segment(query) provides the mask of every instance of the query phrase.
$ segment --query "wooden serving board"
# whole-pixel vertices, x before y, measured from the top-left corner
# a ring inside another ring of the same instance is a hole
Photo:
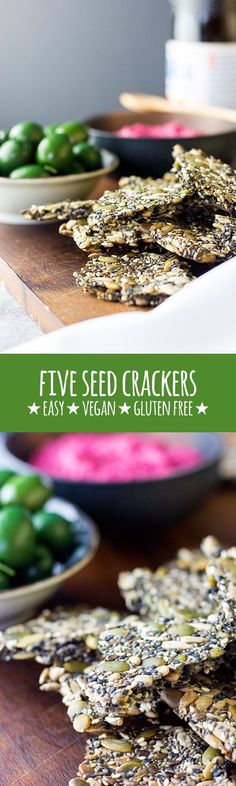
[[[80,321],[127,310],[126,306],[102,301],[84,292],[76,287],[73,273],[86,259],[86,255],[78,249],[72,239],[58,234],[58,223],[34,225],[29,222],[23,225],[0,225],[0,280],[4,281],[7,288],[28,314],[34,318],[44,332],[48,332],[62,326]],[[116,189],[118,178],[114,177],[104,178],[99,182],[99,189],[92,196],[98,196],[106,189]]]
[[[85,739],[74,731],[58,695],[38,691],[37,685],[40,666],[30,660],[8,663],[0,663],[0,786],[68,786],[69,779],[75,776],[84,753]],[[203,536],[212,532],[225,542],[235,545],[235,510],[236,490],[222,488],[214,493],[198,512],[176,523],[169,530],[165,527],[148,540],[146,532],[144,543],[137,543],[137,538],[133,537],[134,545],[125,543],[116,546],[104,540],[94,561],[80,574],[68,584],[63,599],[72,603],[84,602],[94,605],[103,605],[121,609],[122,603],[116,586],[117,576],[120,570],[133,568],[138,565],[149,565],[154,568],[157,564],[173,556],[176,549],[182,545],[191,546],[197,545]]]

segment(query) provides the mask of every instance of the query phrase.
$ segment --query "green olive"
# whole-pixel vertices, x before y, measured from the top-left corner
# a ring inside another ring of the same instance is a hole
[[[85,172],[85,169],[83,165],[78,161],[73,161],[70,166],[69,170],[68,170],[67,174],[81,174]]]
[[[10,579],[14,577],[16,573],[15,569],[14,569],[8,565],[4,564],[5,563],[0,562],[0,570],[2,574],[3,572],[5,576],[6,574]]]
[[[0,471],[0,489],[1,489],[3,485],[15,475],[16,474],[12,471],[7,469],[3,469],[1,470]]]
[[[13,505],[4,510],[0,511],[0,561],[10,567],[15,568],[20,568],[30,563],[33,554],[35,542],[35,532],[30,515],[24,508],[19,505]]]
[[[25,141],[30,142],[34,144],[38,144],[43,137],[43,131],[42,127],[38,124],[30,121],[26,121],[18,123],[12,127],[9,133],[9,139],[16,139],[25,142]]]
[[[7,141],[9,137],[9,133],[7,129],[0,129],[0,145]]]
[[[23,505],[33,511],[35,511],[43,505],[52,494],[52,486],[50,482],[34,474],[28,475],[17,475],[9,479],[8,483],[5,483],[0,492],[0,503],[4,506],[15,504]]]
[[[74,121],[69,121],[58,125],[55,129],[56,133],[63,133],[67,135],[71,144],[73,145],[79,143],[86,142],[88,138],[88,131],[86,125],[80,122]]]
[[[51,553],[47,547],[42,544],[36,544],[30,565],[25,569],[24,574],[24,580],[28,583],[39,581],[44,579],[51,575],[53,567],[54,561],[53,557]]]
[[[43,127],[43,133],[44,137],[49,135],[53,132],[54,132],[58,125],[59,124],[49,124]]]
[[[63,517],[56,513],[44,510],[41,510],[33,516],[33,524],[37,534],[37,538],[48,546],[56,556],[60,556],[69,551],[73,545],[73,533],[71,523],[69,522]]]
[[[46,172],[51,176],[56,176],[58,173],[56,169],[54,169],[56,168],[49,165],[45,165],[47,166],[43,167]]]
[[[48,165],[54,167],[59,173],[63,173],[69,169],[72,158],[72,148],[68,138],[65,134],[53,132],[47,136],[43,138],[36,149],[36,159],[37,163],[43,166],[47,166]]]
[[[96,148],[92,145],[85,142],[83,143],[78,143],[74,144],[72,149],[73,153],[73,158],[78,161],[84,166],[87,171],[93,171],[102,167],[102,159],[101,152]]]
[[[0,591],[8,589],[10,586],[11,581],[9,576],[0,570]]]
[[[23,142],[16,139],[9,139],[0,146],[0,175],[4,176],[8,176],[13,170],[23,165],[28,163],[32,160],[33,152],[31,143],[27,142]]]
[[[21,179],[42,178],[47,178],[51,176],[49,171],[48,171],[42,166],[38,164],[29,164],[17,168],[13,170],[10,174],[10,178],[15,179]]]

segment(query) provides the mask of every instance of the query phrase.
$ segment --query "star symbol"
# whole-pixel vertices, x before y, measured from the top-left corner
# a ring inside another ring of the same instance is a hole
[[[122,404],[124,405],[119,405],[120,413],[121,414],[127,414],[127,415],[129,414],[130,406],[131,405],[127,405],[127,403]]]
[[[68,414],[76,414],[77,416],[77,412],[79,408],[79,405],[77,405],[73,402],[71,405],[67,405],[68,410]]]
[[[208,408],[208,405],[204,405],[203,401],[199,406],[196,406],[196,408],[198,412],[198,414],[202,414],[206,415],[206,412]]]
[[[29,412],[30,416],[31,414],[35,414],[37,415],[38,413],[39,408],[40,410],[40,405],[36,405],[35,401],[32,405],[28,405]]]

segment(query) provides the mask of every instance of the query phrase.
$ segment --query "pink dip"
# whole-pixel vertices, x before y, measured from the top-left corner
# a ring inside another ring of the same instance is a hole
[[[199,451],[190,446],[178,444],[173,445],[166,443],[157,436],[150,436],[143,434],[116,433],[108,434],[75,434],[63,434],[57,438],[48,440],[31,454],[29,461],[38,470],[45,472],[55,478],[74,481],[99,482],[97,483],[155,479],[169,476],[178,472],[190,469],[202,463],[202,457]]]
[[[180,124],[175,121],[171,121],[158,125],[139,123],[134,123],[120,128],[116,133],[117,136],[127,138],[161,138],[165,139],[170,138],[186,138],[202,136],[204,132]]]

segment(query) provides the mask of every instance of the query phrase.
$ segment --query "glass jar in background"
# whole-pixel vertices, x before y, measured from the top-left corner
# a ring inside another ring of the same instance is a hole
[[[230,482],[236,485],[236,432],[229,432],[222,434],[224,446],[224,452],[223,459],[221,463],[220,471],[220,475],[222,480]]]
[[[173,30],[172,39],[166,42],[166,95],[170,100],[179,101],[186,105],[206,104],[236,108],[236,0],[170,0],[173,18]]]

